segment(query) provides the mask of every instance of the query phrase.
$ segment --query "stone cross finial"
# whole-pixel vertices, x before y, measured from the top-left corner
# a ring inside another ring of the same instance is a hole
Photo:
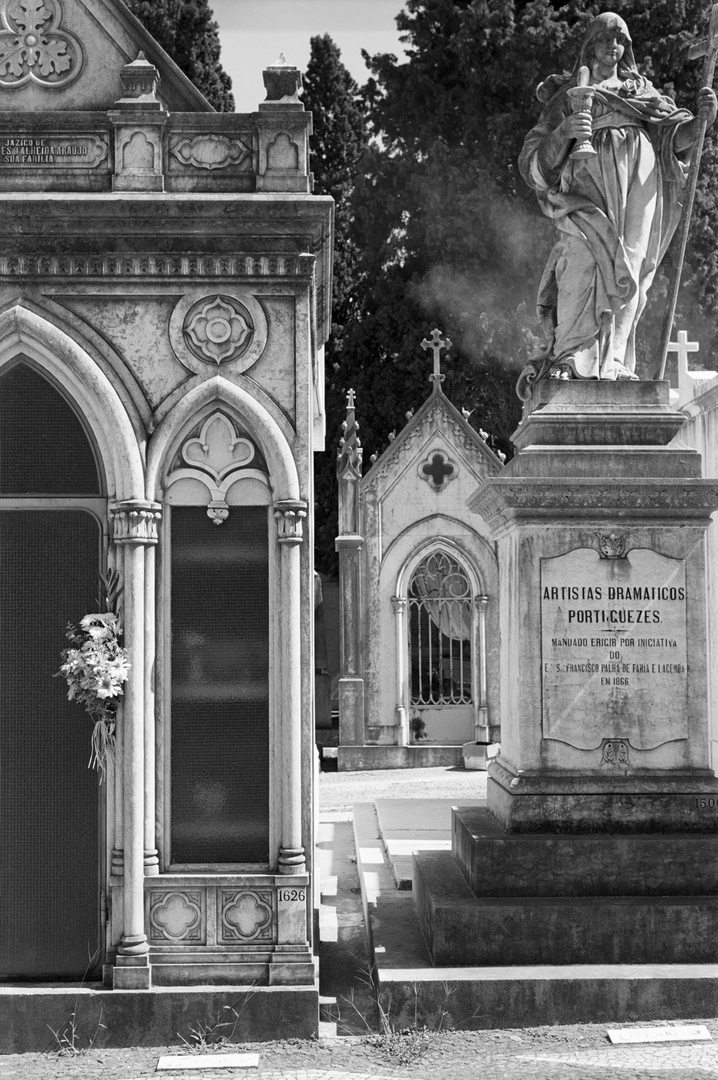
[[[361,479],[362,456],[363,452],[358,434],[359,428],[355,415],[355,404],[356,394],[352,388],[347,393],[347,413],[346,418],[342,425],[342,435],[338,452],[337,473],[340,478],[346,478]]]
[[[354,409],[355,407],[356,394],[352,387],[347,391],[347,409]]]
[[[684,329],[677,333],[678,342],[669,342],[668,347],[668,351],[677,353],[678,372],[679,384],[682,377],[686,376],[688,372],[688,353],[699,352],[699,343],[695,342],[689,342],[687,333]]]
[[[445,380],[445,375],[440,371],[441,355],[442,349],[448,350],[452,344],[449,338],[442,339],[440,330],[436,328],[431,332],[431,337],[423,340],[420,345],[424,350],[433,349],[433,373],[428,377],[434,384],[434,390],[438,392],[441,382]]]

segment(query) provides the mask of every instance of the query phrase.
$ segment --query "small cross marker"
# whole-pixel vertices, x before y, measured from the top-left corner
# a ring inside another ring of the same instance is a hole
[[[677,336],[677,342],[669,342],[668,347],[668,352],[676,352],[678,355],[678,372],[679,386],[682,378],[685,379],[688,373],[688,354],[698,352],[699,348],[699,342],[689,342],[686,330],[679,330]]]
[[[356,397],[354,389],[349,389],[347,393],[347,400],[346,404],[348,409],[354,409]]]
[[[424,350],[433,349],[433,373],[428,377],[434,384],[434,389],[438,390],[445,377],[441,372],[440,367],[442,350],[448,350],[452,344],[449,338],[442,339],[440,330],[436,328],[431,332],[431,337],[423,340],[420,345]]]

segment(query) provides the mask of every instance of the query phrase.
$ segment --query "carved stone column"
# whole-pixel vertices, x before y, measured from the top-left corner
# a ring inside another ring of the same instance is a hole
[[[349,390],[347,397],[347,413],[337,459],[337,469],[339,504],[339,534],[334,542],[339,559],[340,640],[339,719],[339,745],[364,745],[364,681],[362,675],[360,643],[361,609],[360,605],[361,557],[363,538],[360,534],[361,522],[359,491],[362,472],[362,450],[358,434],[359,426],[356,421],[354,390]]]
[[[150,987],[149,948],[144,928],[145,750],[144,712],[145,698],[144,663],[145,645],[145,547],[157,544],[157,525],[161,511],[156,504],[137,499],[112,506],[113,541],[122,551],[123,586],[122,605],[125,639],[130,656],[131,670],[125,688],[122,729],[124,780],[124,831],[123,932],[113,973],[113,987],[119,989],[141,989]]]
[[[475,604],[478,616],[478,646],[479,650],[478,665],[479,681],[478,685],[479,691],[475,737],[477,742],[489,742],[489,714],[487,696],[487,657],[486,620],[489,597],[485,595],[475,596]]]
[[[155,593],[156,589],[156,541],[145,546],[145,605],[144,618],[145,624],[144,647],[144,781],[145,790],[144,813],[144,858],[145,876],[159,875],[159,861],[156,838],[156,752],[155,676],[156,644]],[[155,509],[155,530],[161,516],[161,509],[158,503]]]
[[[303,541],[303,523],[307,516],[307,503],[297,500],[282,500],[273,505],[278,534],[279,592],[282,605],[282,614],[278,628],[281,668],[279,673],[281,712],[279,719],[282,789],[281,838],[278,862],[279,872],[283,874],[302,874],[306,872],[305,850],[302,843],[301,746],[301,607],[300,546]]]
[[[407,674],[406,657],[406,621],[407,597],[392,596],[391,600],[395,615],[396,685],[395,723],[396,729],[397,745],[404,746],[409,745],[409,731],[405,703],[405,687]]]

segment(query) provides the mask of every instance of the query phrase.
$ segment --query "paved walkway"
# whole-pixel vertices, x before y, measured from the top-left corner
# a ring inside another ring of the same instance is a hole
[[[320,818],[318,852],[322,884],[322,990],[324,1015],[350,1036],[311,1042],[292,1041],[241,1046],[260,1053],[259,1071],[219,1070],[155,1073],[157,1061],[162,1054],[179,1052],[177,1046],[152,1049],[96,1050],[73,1056],[44,1055],[0,1056],[0,1080],[143,1080],[154,1075],[174,1080],[192,1075],[207,1080],[237,1080],[241,1075],[259,1076],[260,1080],[388,1080],[402,1076],[416,1080],[630,1080],[693,1080],[718,1075],[718,1019],[692,1018],[691,1023],[705,1023],[715,1041],[710,1043],[625,1046],[608,1045],[605,1025],[589,1024],[516,1030],[448,1031],[415,1031],[402,1034],[367,1032],[376,1026],[372,998],[364,980],[369,961],[351,820],[353,803],[380,800],[381,827],[375,814],[375,874],[381,872],[398,903],[411,905],[411,892],[397,889],[392,872],[402,881],[401,860],[407,857],[403,823],[411,825],[415,814],[418,832],[433,834],[416,839],[446,845],[448,808],[453,803],[482,798],[485,774],[443,769],[322,775],[320,782]],[[395,809],[382,807],[381,799],[418,799],[422,802]],[[427,802],[445,798],[446,804],[435,804],[434,826],[428,828]],[[378,834],[383,827],[392,859],[384,858],[385,848]],[[404,940],[412,936],[407,921],[401,935]],[[426,950],[421,940],[415,941],[417,951]]]

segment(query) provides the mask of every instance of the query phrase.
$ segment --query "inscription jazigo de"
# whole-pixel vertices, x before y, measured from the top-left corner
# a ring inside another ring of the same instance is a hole
[[[35,167],[39,166],[60,168],[79,167],[93,168],[108,158],[108,144],[106,140],[94,135],[74,135],[49,137],[0,136],[0,166],[12,168]]]
[[[664,743],[687,737],[687,658],[685,562],[669,558],[648,549],[633,549],[622,559],[602,559],[594,549],[582,548],[553,559],[542,560],[541,579],[542,671],[543,736],[564,741],[579,749],[596,750],[605,739],[625,739],[636,749],[650,750]]]

